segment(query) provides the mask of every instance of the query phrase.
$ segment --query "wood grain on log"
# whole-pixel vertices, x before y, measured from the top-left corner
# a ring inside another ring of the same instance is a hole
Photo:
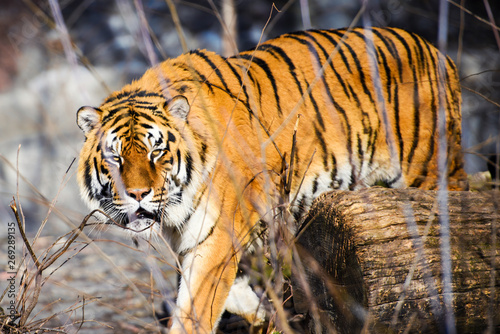
[[[292,277],[296,312],[308,314],[308,327],[312,332],[337,330],[342,333],[369,332],[445,332],[442,275],[440,226],[436,192],[413,189],[400,190],[381,188],[371,188],[358,191],[340,191],[324,194],[313,205],[299,233]],[[457,333],[500,332],[500,194],[496,192],[449,192],[450,242],[451,246],[453,306]]]

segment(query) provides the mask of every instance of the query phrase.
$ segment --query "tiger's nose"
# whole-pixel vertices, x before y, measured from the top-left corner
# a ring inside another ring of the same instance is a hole
[[[138,201],[140,201],[146,197],[151,191],[152,190],[147,188],[143,188],[141,189],[127,189],[126,193],[127,193],[128,196]]]

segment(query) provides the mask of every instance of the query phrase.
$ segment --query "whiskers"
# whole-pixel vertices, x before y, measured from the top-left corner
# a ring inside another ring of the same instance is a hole
[[[101,219],[103,226],[116,225],[122,227],[126,226],[129,222],[127,206],[120,206],[115,203],[111,199],[101,200],[100,204],[101,210],[107,215]]]
[[[86,225],[89,226],[90,224],[90,229],[88,229],[88,232],[87,232],[90,237],[96,238],[100,238],[103,233],[108,231],[110,227],[110,224],[108,223],[96,222],[89,224]]]
[[[160,242],[159,234],[162,234],[162,225],[179,225],[171,223],[179,220],[180,216],[185,216],[183,208],[182,194],[181,189],[174,188],[172,192],[167,191],[164,189],[150,201],[140,203],[137,208],[130,203],[111,198],[100,199],[100,208],[103,212],[98,219],[102,222],[92,227],[92,233],[100,233],[108,230],[111,225],[114,225],[126,233],[127,237],[134,239],[142,239],[155,242]]]

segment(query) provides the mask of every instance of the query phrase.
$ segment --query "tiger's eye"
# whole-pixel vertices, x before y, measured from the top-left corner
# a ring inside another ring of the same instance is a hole
[[[159,157],[163,154],[163,150],[161,149],[154,149],[150,154],[150,159],[155,159]]]
[[[112,164],[120,165],[122,161],[121,162],[121,157],[118,155],[115,154],[111,155],[107,155],[109,156],[105,157],[106,161],[107,161]]]

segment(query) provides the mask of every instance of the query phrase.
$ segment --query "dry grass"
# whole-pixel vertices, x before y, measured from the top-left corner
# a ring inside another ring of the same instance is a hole
[[[150,332],[161,332],[161,327],[158,320],[143,321],[138,317],[132,316],[118,306],[100,300],[98,296],[84,294],[73,303],[50,315],[43,311],[55,308],[60,301],[56,298],[50,303],[40,305],[40,300],[49,281],[63,267],[72,266],[72,261],[81,255],[87,247],[92,247],[98,240],[89,237],[89,230],[93,230],[92,213],[73,226],[70,231],[52,240],[43,250],[37,244],[46,224],[50,221],[57,197],[52,201],[46,201],[47,215],[33,239],[26,235],[26,221],[21,205],[24,200],[19,195],[11,202],[10,207],[15,217],[16,229],[21,236],[21,243],[17,243],[16,247],[23,248],[22,257],[16,264],[16,291],[14,300],[9,296],[10,285],[4,290],[0,298],[1,305],[7,305],[13,300],[15,304],[15,312],[11,313],[6,307],[0,310],[0,330],[4,333],[75,333],[91,327],[104,332],[117,330],[108,323],[97,321],[87,314],[97,303],[115,313],[123,312],[123,319],[130,319],[130,324],[122,324],[121,331],[133,333]],[[294,204],[294,199],[289,197],[291,176],[294,169],[293,162],[294,150],[293,147],[289,157],[284,157],[283,163],[280,205],[272,207],[273,224],[270,225],[267,248],[256,250],[257,257],[250,265],[252,280],[258,284],[262,292],[273,301],[269,304],[269,326],[263,331],[269,333],[293,333],[290,323],[290,311],[287,304],[291,295],[289,279],[291,266],[303,267],[299,260],[293,259],[295,237],[284,227],[292,223],[293,218],[289,215],[289,207]],[[160,240],[160,245],[155,245],[151,253],[144,256],[152,273],[149,281],[130,280],[98,246],[96,251],[105,261],[115,276],[119,277],[129,294],[127,298],[136,298],[142,302],[141,307],[148,304],[146,311],[151,315],[156,313],[161,300],[173,300],[167,291],[172,289],[161,272],[176,267],[175,260],[163,253],[169,247]],[[33,2],[26,0],[38,18],[42,18],[50,28],[62,31],[60,44],[70,65],[77,67],[77,61],[85,65],[93,73],[97,72],[71,39],[70,35],[62,17],[55,16],[55,20],[44,12]],[[137,10],[142,23],[140,27],[147,37],[141,42],[145,44],[150,63],[157,63],[154,52],[156,37],[149,38],[144,11]],[[498,95],[488,95],[466,86],[468,81],[464,78],[464,88],[495,106],[499,110]],[[472,12],[477,19],[491,26],[500,50],[500,41],[494,16],[488,11],[488,18],[483,18]],[[210,7],[219,19],[227,36],[235,36],[234,25],[230,24],[226,25],[213,2],[209,1]],[[181,23],[176,12],[172,9],[172,16],[181,41],[183,51],[187,49]],[[314,306],[314,296],[309,296],[312,302],[313,318],[319,319],[318,311]],[[58,0],[50,0],[53,13],[57,13]],[[276,18],[285,14],[280,13],[269,21],[268,29],[276,24]],[[449,0],[450,5],[464,9],[463,5]],[[170,8],[175,8],[176,2],[167,1]],[[480,146],[471,148],[471,153],[476,154]],[[440,18],[442,26],[449,24],[445,19]],[[492,72],[480,72],[477,76],[492,74]],[[489,143],[500,142],[498,138],[492,138]],[[59,324],[61,318],[68,319],[67,323]],[[232,44],[225,49],[235,49]],[[367,13],[360,10],[360,16]],[[71,282],[63,284],[66,288]],[[489,2],[484,1],[487,8]],[[290,6],[291,0],[285,7]],[[291,141],[296,142],[295,136]]]

